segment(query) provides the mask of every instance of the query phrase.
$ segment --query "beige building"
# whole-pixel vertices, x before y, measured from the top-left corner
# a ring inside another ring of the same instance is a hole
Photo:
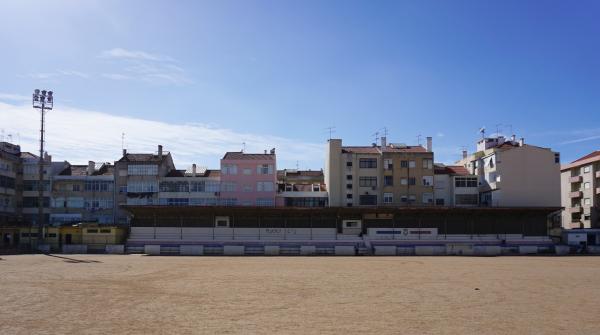
[[[73,165],[64,161],[61,171],[52,178],[52,192],[50,222],[54,225],[71,224],[85,222],[91,222],[103,224],[113,224],[114,196],[114,166],[109,163],[97,164],[90,160],[87,165]]]
[[[433,155],[431,148],[431,138],[428,136],[428,148],[392,143],[388,144],[384,136],[380,145],[375,144],[371,146],[342,146],[342,139],[331,139],[328,143],[326,153],[325,183],[328,187],[329,205],[333,207],[370,206],[432,206],[434,202],[433,186],[434,182]]]
[[[114,222],[120,224],[128,224],[128,214],[119,206],[130,205],[159,205],[159,185],[161,178],[165,176],[171,171],[175,169],[171,154],[164,151],[162,145],[158,145],[158,149],[156,153],[129,153],[123,149],[123,157],[114,163],[116,193],[115,218]]]
[[[220,188],[220,170],[198,169],[194,163],[191,170],[172,170],[165,176],[160,178],[159,191],[159,205],[180,206],[215,206],[218,204]]]
[[[474,207],[479,205],[479,185],[477,175],[471,174],[464,166],[448,166],[441,164],[435,164],[434,189],[435,202],[436,206],[459,207]]]
[[[479,177],[480,206],[509,207],[560,207],[560,154],[549,149],[531,145],[525,144],[523,139],[516,141],[514,136],[508,140],[503,136],[482,138],[477,144],[477,150],[472,156],[463,151],[463,159],[456,163],[467,168],[471,174]]]
[[[600,228],[600,151],[595,151],[590,154],[583,157],[569,164],[562,166],[561,171],[561,198],[563,210],[562,217],[562,223],[564,228]]]

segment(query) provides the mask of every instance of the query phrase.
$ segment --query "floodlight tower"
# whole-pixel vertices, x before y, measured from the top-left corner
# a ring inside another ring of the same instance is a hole
[[[38,193],[38,225],[37,244],[39,245],[43,243],[44,239],[44,195],[44,146],[45,124],[45,112],[53,109],[53,92],[44,90],[35,89],[32,98],[32,102],[33,108],[40,109],[41,113],[40,143],[39,166]]]

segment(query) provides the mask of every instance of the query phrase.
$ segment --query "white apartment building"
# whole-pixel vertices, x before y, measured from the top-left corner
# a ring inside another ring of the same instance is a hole
[[[468,168],[468,172],[479,177],[480,206],[509,207],[559,207],[561,203],[560,194],[560,154],[549,149],[531,145],[525,144],[523,138],[516,142],[514,134],[511,139],[507,139],[503,136],[489,137],[479,140],[477,144],[477,150],[472,156],[463,151],[463,159],[456,164]]]
[[[563,209],[562,216],[562,222],[563,228],[600,228],[600,151],[595,151],[566,165],[562,166],[561,171],[561,200]]]
[[[435,206],[462,207],[474,207],[479,205],[479,187],[478,176],[470,173],[464,166],[448,166],[441,164],[435,164],[434,186]]]
[[[198,169],[195,163],[190,170],[172,170],[165,176],[160,178],[158,198],[159,198],[159,205],[180,206],[214,206],[218,205],[220,186],[220,170]]]

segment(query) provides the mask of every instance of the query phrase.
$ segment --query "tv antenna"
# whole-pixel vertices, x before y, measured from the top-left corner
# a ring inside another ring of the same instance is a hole
[[[421,144],[421,140],[422,136],[423,135],[419,134],[417,136],[417,144],[419,145]]]
[[[502,128],[501,129],[502,124],[496,124],[496,137],[500,136],[500,131]]]
[[[125,134],[123,131],[121,136],[122,144],[122,150],[126,149],[125,148],[124,145],[125,138]]]
[[[379,140],[379,133],[380,135],[379,131],[376,131],[375,133],[370,136],[374,136],[374,143],[377,144]]]
[[[482,126],[479,130],[479,131],[482,135],[482,138],[485,138],[485,133],[486,129],[485,126]]]
[[[328,130],[329,134],[329,140],[333,139],[332,138],[332,134],[336,132],[335,131],[336,127],[335,126],[331,126],[324,129]]]
[[[243,154],[246,150],[246,142],[242,142],[242,146],[243,146],[242,150]]]

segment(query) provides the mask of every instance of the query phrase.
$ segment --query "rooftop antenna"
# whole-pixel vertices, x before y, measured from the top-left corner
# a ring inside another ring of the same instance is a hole
[[[485,133],[486,129],[485,126],[482,126],[479,130],[479,131],[482,135],[482,139],[485,138]]]
[[[508,124],[504,126],[506,126],[509,127],[510,131],[510,135],[514,135],[513,131],[513,127],[512,124]]]
[[[125,133],[121,133],[121,150],[122,152],[125,148]]]
[[[242,152],[244,153],[246,150],[246,142],[242,142],[243,147]]]
[[[328,130],[329,134],[329,140],[333,139],[332,138],[332,134],[336,132],[335,131],[336,127],[335,126],[331,126],[324,129]]]
[[[388,134],[388,130],[387,127],[383,127],[383,136],[387,138]]]
[[[8,134],[7,138],[8,136],[8,142],[11,143],[13,142],[13,139],[12,134]]]
[[[417,137],[417,144],[419,145],[422,143],[420,143],[422,135],[420,134],[418,134]]]
[[[500,132],[502,124],[496,124],[496,136],[497,138],[500,134]]]
[[[373,134],[371,135],[374,136],[375,140],[374,139],[374,143],[378,143],[379,139],[379,131],[377,131]]]
[[[299,162],[297,159],[296,164],[296,170],[299,170]]]

